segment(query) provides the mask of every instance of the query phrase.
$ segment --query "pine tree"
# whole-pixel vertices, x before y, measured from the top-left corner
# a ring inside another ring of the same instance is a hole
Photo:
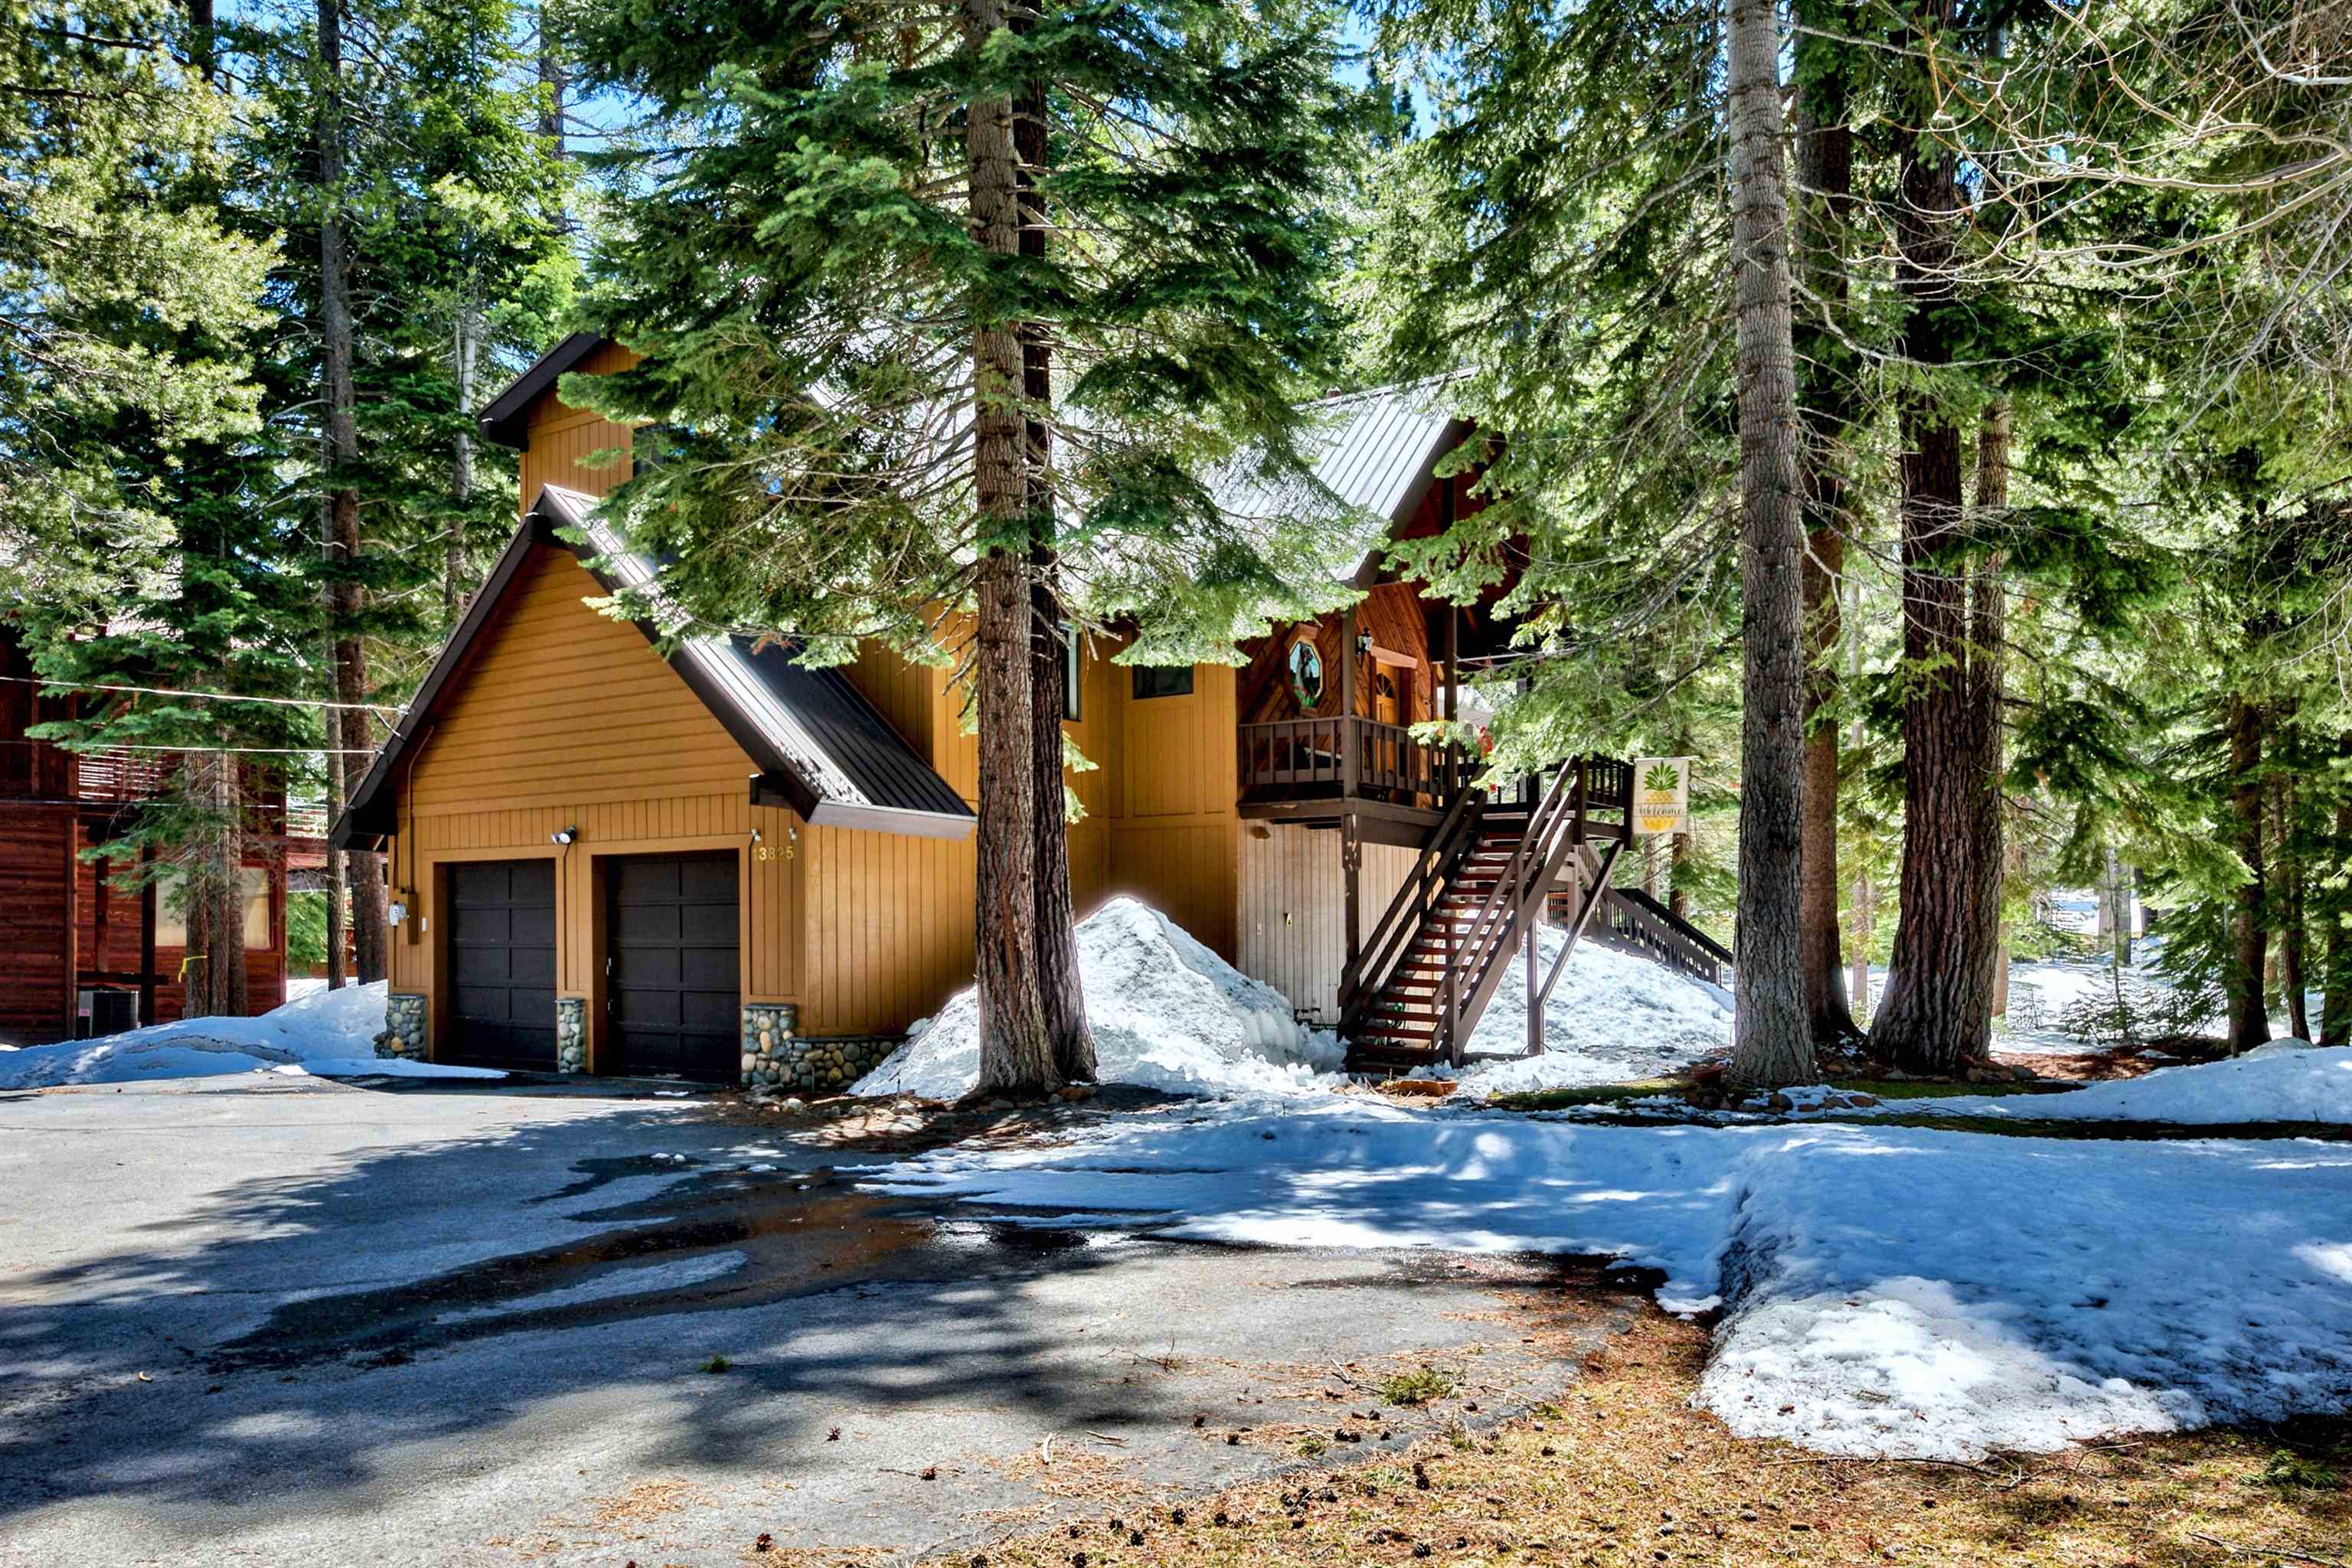
[[[970,606],[967,684],[980,739],[978,939],[985,1087],[1034,1091],[1087,1066],[1075,984],[1047,982],[1066,949],[1058,696],[1041,681],[1065,618],[1081,628],[1130,616],[1141,635],[1124,657],[1150,662],[1224,657],[1269,615],[1311,614],[1334,599],[1317,550],[1217,510],[1204,477],[1234,462],[1306,483],[1296,442],[1298,395],[1336,363],[1337,321],[1319,282],[1332,255],[1327,140],[1348,123],[1319,10],[1241,15],[1202,3],[869,6],[644,3],[584,10],[575,18],[579,80],[641,94],[655,108],[646,152],[604,160],[621,193],[591,317],[645,357],[635,371],[567,380],[564,395],[641,425],[639,474],[607,502],[639,548],[677,558],[662,591],[703,626],[790,630],[806,659],[841,658],[863,637],[929,659],[940,607]]]

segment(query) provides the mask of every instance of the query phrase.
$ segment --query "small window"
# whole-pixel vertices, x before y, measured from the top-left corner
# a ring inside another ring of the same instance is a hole
[[[1323,665],[1319,653],[1311,638],[1303,637],[1293,644],[1286,662],[1292,691],[1302,710],[1311,711],[1319,704],[1325,690]]]
[[[1193,690],[1193,669],[1190,667],[1154,667],[1132,666],[1132,697],[1138,700],[1167,697],[1190,696]]]
[[[1058,633],[1062,642],[1063,662],[1063,716],[1066,721],[1076,721],[1081,720],[1081,665],[1079,639],[1075,627],[1065,621],[1058,626]]]

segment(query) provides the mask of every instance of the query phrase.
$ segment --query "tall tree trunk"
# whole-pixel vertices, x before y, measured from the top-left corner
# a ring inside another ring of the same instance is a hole
[[[341,0],[317,0],[317,22],[321,76],[318,133],[320,195],[320,310],[329,486],[330,608],[337,699],[343,705],[332,728],[346,753],[345,777],[373,743],[362,705],[367,696],[365,656],[359,624],[364,595],[353,574],[360,556],[359,497],[352,478],[359,454],[355,418],[354,331],[350,305],[349,258],[341,207],[343,173]],[[385,977],[388,913],[378,855],[352,848],[344,854],[351,895],[355,968],[362,984]]]
[[[201,824],[184,863],[189,965],[184,998],[184,1016],[241,1016],[247,1008],[243,942],[242,803],[237,758],[224,750],[190,754],[184,765],[187,792]]]
[[[341,858],[331,852],[325,856],[326,898],[326,983],[329,990],[339,990],[347,983],[345,920],[347,884]],[[328,711],[324,726],[326,732],[325,769],[328,815],[331,822],[342,812],[346,798],[344,757],[340,752],[340,726],[331,710]]]
[[[1040,990],[1057,1075],[1071,1081],[1091,1081],[1097,1072],[1095,1048],[1087,1020],[1076,946],[1065,792],[1064,718],[1068,710],[1065,638],[1077,636],[1074,624],[1066,633],[1060,602],[1050,411],[1052,405],[1051,352],[1046,323],[1023,322],[1021,337],[1033,625],[1031,631],[1037,956]],[[1013,137],[1019,167],[1020,255],[1042,264],[1048,251],[1047,215],[1036,182],[1049,156],[1047,89],[1039,82],[1024,89],[1016,106]]]
[[[2291,1036],[2303,1040],[2312,1039],[2306,996],[2305,903],[2303,869],[2296,844],[2296,803],[2291,777],[2281,776],[2277,787],[2278,854],[2276,858],[2281,947],[2281,982]]]
[[[1815,1074],[1797,935],[1801,928],[1804,656],[1801,567],[1802,523],[1777,24],[1771,0],[1732,0],[1728,32],[1740,453],[1744,668],[1737,964],[1740,983],[1731,1078],[1748,1086],[1804,1082]]]
[[[2352,889],[2329,889],[2324,907],[2326,921],[2321,1026],[2319,1043],[2329,1046],[2352,1046]],[[2339,865],[2352,863],[2352,796],[2346,796],[2336,808],[2334,822],[2336,844],[2333,859]],[[2339,756],[2352,763],[2352,731],[2339,737]]]
[[[546,8],[542,4],[540,23],[539,44],[536,64],[537,77],[542,94],[537,127],[538,133],[553,142],[552,155],[560,160],[566,156],[564,121],[569,74],[562,58],[561,44],[547,22]]]
[[[1981,750],[1973,768],[1981,781],[1974,797],[1971,861],[1979,906],[1973,923],[1983,952],[1983,990],[1989,1033],[1990,1017],[2005,1011],[2007,955],[2002,913],[2007,862],[2004,847],[2006,584],[2004,553],[1989,550],[1979,560],[1970,584],[1969,690],[1978,710],[1976,735]],[[2011,407],[2007,398],[1997,398],[1985,408],[1979,428],[1974,506],[1980,534],[1996,527],[2010,505]]]
[[[2231,697],[2228,720],[2234,845],[2251,875],[2233,895],[2232,962],[2225,982],[2229,999],[2229,1040],[2234,1053],[2255,1048],[2270,1039],[2270,1026],[2264,991],[2268,931],[2265,922],[2266,858],[2264,853],[2262,768],[2264,736],[2263,714],[2259,706],[2241,695]]]
[[[1991,931],[1974,857],[1982,840],[1981,814],[1988,809],[1982,703],[1970,675],[1969,574],[1960,556],[1964,537],[1962,433],[1933,389],[1908,391],[1901,400],[1901,533],[1906,811],[1896,930],[1886,988],[1872,1030],[1875,1051],[1916,1070],[1951,1073],[1990,1048]],[[1953,153],[1907,135],[1900,155],[1896,283],[1908,310],[1902,334],[1902,355],[1916,365],[1931,369],[1950,363],[1956,236],[1961,201]],[[1948,0],[1925,7],[1931,31],[1948,22]]]
[[[469,287],[458,306],[454,331],[453,367],[458,412],[462,417],[454,442],[451,468],[452,518],[445,550],[443,589],[445,621],[453,626],[467,596],[463,584],[466,566],[467,513],[474,495],[474,456],[470,424],[465,421],[472,412],[475,395],[475,380],[480,338],[480,316]]]
[[[1845,223],[1852,199],[1853,148],[1847,87],[1839,61],[1844,47],[1805,31],[1794,42],[1799,88],[1795,124],[1795,271],[1807,301],[1798,309],[1794,344],[1804,442],[1801,468],[1808,539],[1801,578],[1806,631],[1805,742],[1801,823],[1802,863],[1801,947],[1809,1027],[1816,1047],[1828,1047],[1857,1034],[1841,967],[1838,860],[1839,736],[1830,714],[1837,700],[1839,682],[1834,658],[1842,633],[1841,594],[1846,548],[1844,447],[1860,405],[1853,369],[1830,318],[1848,297]]]
[[[215,84],[217,67],[217,38],[215,31],[215,7],[214,0],[186,0],[190,34],[191,61],[201,79],[208,86]]]
[[[974,664],[978,762],[976,965],[982,1034],[979,1081],[982,1090],[1041,1094],[1058,1082],[1039,970],[1034,682],[1032,677],[1034,608],[1029,569],[1029,496],[1022,461],[1027,437],[1020,405],[1024,359],[1017,321],[982,317],[974,328],[974,468],[979,527]],[[1011,99],[1000,96],[973,100],[966,113],[970,223],[980,247],[1001,258],[1017,255],[1021,221]],[[964,46],[976,57],[1005,23],[1004,0],[963,0]]]

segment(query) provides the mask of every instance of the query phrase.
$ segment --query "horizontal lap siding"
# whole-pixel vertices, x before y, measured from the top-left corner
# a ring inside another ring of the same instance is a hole
[[[749,803],[750,759],[634,626],[602,616],[582,601],[603,591],[567,550],[541,546],[522,569],[496,622],[486,629],[407,770],[391,878],[415,916],[395,935],[392,977],[398,987],[433,995],[439,1019],[440,865],[463,859],[549,858],[557,863],[557,991],[590,999],[592,1026],[601,1034],[602,969],[597,913],[598,860],[603,857],[730,849],[740,856],[741,973],[747,1001],[801,1001],[804,981],[800,881],[808,835],[794,813]],[[568,849],[551,842],[564,828],[577,829]]]

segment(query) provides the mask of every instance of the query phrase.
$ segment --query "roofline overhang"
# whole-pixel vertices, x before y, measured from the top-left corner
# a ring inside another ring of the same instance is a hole
[[[553,387],[558,379],[610,340],[598,332],[574,332],[559,341],[487,405],[478,417],[478,425],[487,440],[520,451],[527,445],[527,418],[530,407],[541,396]]]
[[[594,498],[554,486],[543,486],[390,737],[329,831],[331,847],[350,848],[355,839],[382,843],[396,827],[396,796],[390,783],[409,753],[429,735],[436,705],[535,545],[547,544],[567,549],[609,595],[625,585],[596,564],[604,553],[590,527]],[[632,623],[752,763],[751,794],[753,804],[786,807],[810,822],[933,837],[969,837],[976,822],[972,816],[843,801],[821,795],[720,682],[695,643],[664,653],[665,631],[649,621],[635,618]]]

